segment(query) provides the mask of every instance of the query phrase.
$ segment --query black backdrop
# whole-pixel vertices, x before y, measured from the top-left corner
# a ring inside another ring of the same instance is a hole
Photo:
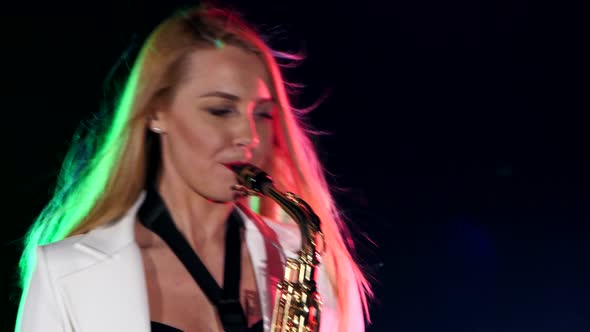
[[[288,50],[305,49],[308,58],[297,68],[286,71],[288,80],[306,84],[294,105],[305,108],[327,94],[328,98],[308,116],[315,128],[332,133],[318,138],[321,156],[328,170],[338,175],[329,180],[343,190],[337,193],[338,201],[351,219],[360,254],[374,274],[377,299],[371,306],[374,331],[590,331],[588,213],[587,102],[582,100],[588,87],[580,66],[586,42],[577,9],[533,6],[519,2],[431,1],[384,2],[294,1],[232,1],[251,20],[273,34],[275,46]],[[139,36],[170,9],[174,1],[144,2],[126,0],[76,4],[26,2],[2,10],[2,125],[4,189],[3,210],[3,283],[7,300],[0,321],[3,332],[12,329],[16,308],[13,284],[20,237],[47,200],[67,144],[79,122],[98,109],[103,93],[104,80],[135,34]]]

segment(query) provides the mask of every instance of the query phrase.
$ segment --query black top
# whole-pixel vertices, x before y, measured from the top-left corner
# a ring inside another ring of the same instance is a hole
[[[184,332],[181,330],[162,323],[152,321],[151,324],[151,332]],[[263,324],[262,319],[255,324],[246,330],[248,332],[263,332]]]
[[[151,332],[183,332],[183,331],[165,324],[157,322],[151,321]]]
[[[224,283],[222,289],[216,282],[188,242],[176,227],[166,206],[158,192],[152,188],[148,188],[145,199],[138,212],[138,216],[141,223],[165,241],[170,248],[179,259],[210,301],[217,309],[218,314],[226,332],[263,332],[262,319],[251,327],[247,327],[247,320],[239,300],[241,265],[241,245],[240,230],[243,226],[243,222],[236,210],[232,212],[227,222],[226,239],[226,247],[224,267]],[[158,322],[151,322],[152,332],[183,332],[178,329]]]

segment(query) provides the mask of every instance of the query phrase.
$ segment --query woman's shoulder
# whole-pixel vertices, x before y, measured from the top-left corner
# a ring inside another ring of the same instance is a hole
[[[57,279],[73,272],[79,270],[85,260],[85,255],[76,248],[79,242],[87,234],[82,234],[63,239],[58,241],[47,244],[37,246],[36,251],[36,259],[42,259],[44,264],[49,270],[49,274]]]
[[[41,256],[55,277],[63,276],[88,267],[111,256],[121,249],[124,248],[133,241],[133,235],[129,225],[129,217],[123,217],[111,223],[98,227],[86,233],[72,236],[47,244],[41,245],[37,247],[37,253],[41,252]]]

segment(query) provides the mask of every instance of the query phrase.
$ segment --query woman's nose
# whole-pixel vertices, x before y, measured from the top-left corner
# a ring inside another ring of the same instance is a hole
[[[241,147],[254,148],[259,142],[259,140],[257,136],[251,136],[249,137],[243,136],[236,138],[234,145]]]
[[[255,123],[249,116],[241,121],[240,120],[240,125],[234,140],[234,144],[237,146],[247,148],[252,148],[256,147],[259,143],[259,139]]]

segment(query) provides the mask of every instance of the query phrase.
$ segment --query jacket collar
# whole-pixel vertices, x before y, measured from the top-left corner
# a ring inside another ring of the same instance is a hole
[[[95,263],[62,279],[62,285],[65,291],[69,309],[73,312],[73,324],[82,330],[91,332],[106,331],[117,332],[130,331],[149,332],[149,309],[142,257],[134,235],[134,226],[138,210],[146,196],[143,191],[131,208],[116,222],[96,229],[84,235],[74,244],[75,248],[93,257]],[[282,263],[284,259],[283,249],[277,237],[276,227],[270,227],[267,221],[256,215],[245,206],[238,205],[238,211],[244,220],[247,246],[253,266],[262,307],[264,324],[267,330],[270,323],[275,287],[278,280],[282,277],[283,271]]]
[[[128,211],[124,215],[114,222],[96,229],[81,237],[77,244],[77,248],[83,248],[88,252],[94,251],[94,254],[99,257],[112,258],[117,252],[135,242],[134,225],[137,212],[145,198],[145,192],[141,192],[140,196]]]

